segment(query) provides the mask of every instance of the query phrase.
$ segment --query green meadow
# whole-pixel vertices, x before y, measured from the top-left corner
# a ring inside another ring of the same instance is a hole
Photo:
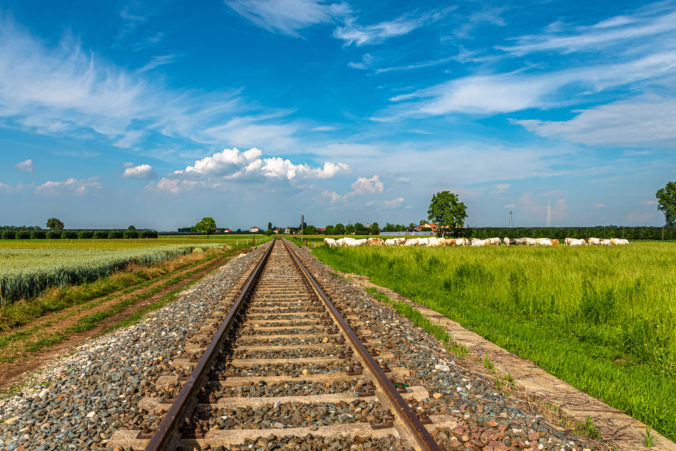
[[[557,377],[646,423],[672,440],[676,439],[676,242],[641,242],[622,247],[489,247],[485,248],[440,247],[436,248],[382,247],[331,248],[314,245],[312,254],[338,270],[366,275],[374,282],[430,307],[510,351],[532,361]]]

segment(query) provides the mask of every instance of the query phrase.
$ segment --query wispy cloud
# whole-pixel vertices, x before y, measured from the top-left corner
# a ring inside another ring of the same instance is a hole
[[[36,187],[35,191],[39,194],[57,195],[58,194],[69,193],[79,195],[83,195],[93,191],[102,189],[102,187],[98,180],[98,177],[93,177],[86,179],[69,178],[64,181],[48,181]]]
[[[16,164],[15,167],[19,170],[23,172],[33,172],[34,170],[34,165],[32,159],[27,159]]]
[[[327,179],[349,172],[349,166],[343,163],[325,162],[322,167],[313,168],[307,164],[296,164],[287,159],[276,157],[263,157],[262,151],[256,147],[242,152],[236,148],[227,149],[196,161],[184,169],[175,171],[161,179],[156,185],[156,189],[176,193],[200,186],[215,189],[221,189],[227,186],[227,182],[236,181],[282,181],[294,183],[300,180],[315,179]]]
[[[349,18],[344,25],[336,28],[333,34],[333,36],[344,41],[347,46],[352,45],[361,46],[369,44],[376,44],[381,43],[390,38],[405,35],[422,26],[428,19],[427,17],[410,18],[406,17],[402,17],[394,20],[382,22],[366,26],[359,26],[354,18]]]
[[[177,58],[177,54],[169,54],[165,55],[159,55],[155,56],[147,63],[136,71],[140,73],[149,71],[161,66],[169,64],[175,62]]]
[[[583,144],[625,147],[644,146],[676,147],[676,99],[662,99],[651,96],[647,96],[627,101],[615,102],[580,111],[571,120],[563,121],[519,120],[514,122],[541,136],[564,139]]]
[[[157,176],[151,165],[143,164],[135,166],[133,164],[129,163],[124,166],[127,166],[122,175],[123,178],[148,179],[155,178]]]
[[[383,202],[384,207],[387,208],[391,209],[400,208],[403,204],[405,200],[405,198],[403,197],[399,197],[391,200],[387,200]]]
[[[170,90],[144,73],[130,72],[109,63],[84,50],[72,39],[64,38],[58,47],[51,49],[17,26],[9,19],[0,15],[0,117],[5,125],[44,134],[73,136],[80,132],[83,136],[91,137],[92,133],[107,137],[114,145],[131,148],[151,133],[190,140],[199,143],[239,145],[257,132],[269,141],[291,143],[290,136],[295,129],[287,125],[277,126],[273,122],[279,117],[249,106],[234,92],[216,92],[206,93]],[[168,63],[170,58],[166,55],[153,64]],[[259,141],[248,145],[262,145]]]
[[[299,31],[307,27],[319,24],[332,22],[335,18],[344,16],[350,11],[347,3],[329,3],[313,0],[225,0],[225,4],[243,17],[257,25],[269,31],[276,32],[296,37],[300,36]]]
[[[509,189],[511,185],[509,184],[501,183],[503,184],[497,184],[496,187],[496,192],[499,193],[504,193]]]
[[[649,38],[653,39],[658,35],[666,33],[674,34],[676,30],[674,26],[676,22],[676,13],[672,12],[665,15],[661,9],[656,12],[640,13],[634,16],[615,16],[590,26],[574,27],[556,27],[556,32],[547,32],[543,34],[523,36],[515,39],[516,44],[511,46],[501,46],[497,48],[518,56],[522,56],[530,53],[554,51],[568,53],[586,50],[598,50],[605,47],[641,38]]]

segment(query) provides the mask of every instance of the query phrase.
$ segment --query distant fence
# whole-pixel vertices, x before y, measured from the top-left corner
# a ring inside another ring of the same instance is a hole
[[[539,238],[544,237],[557,239],[574,238],[584,238],[595,237],[607,239],[614,238],[624,238],[630,240],[676,240],[676,227],[641,227],[597,226],[595,227],[525,227],[505,228],[487,227],[465,228],[458,231],[458,235],[470,238],[507,237],[511,239],[521,237]]]
[[[382,232],[378,235],[383,236],[432,236],[435,234],[434,233],[430,231],[424,232],[411,232],[405,231],[407,232]]]

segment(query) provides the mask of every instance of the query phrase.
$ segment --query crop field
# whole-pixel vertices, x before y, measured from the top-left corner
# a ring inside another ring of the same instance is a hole
[[[166,261],[191,252],[196,248],[206,248],[226,245],[235,248],[251,246],[251,238],[246,236],[228,237],[200,237],[182,236],[177,238],[132,240],[126,239],[96,240],[14,240],[0,241],[0,291],[3,305],[8,304],[20,299],[30,299],[36,297],[49,287],[88,283],[121,269],[132,263],[143,266]],[[257,242],[262,242],[266,237],[257,236]]]
[[[465,248],[453,247],[425,248],[381,247],[331,248],[314,243],[313,254],[338,270],[366,275],[375,283],[389,288],[439,312],[512,352],[532,361],[552,374],[646,423],[672,440],[676,439],[676,298],[676,242],[640,242],[624,247],[511,247]]]

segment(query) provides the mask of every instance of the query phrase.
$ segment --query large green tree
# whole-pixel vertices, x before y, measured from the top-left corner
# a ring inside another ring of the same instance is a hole
[[[430,203],[428,210],[428,219],[440,227],[439,232],[442,236],[446,234],[446,229],[440,228],[443,226],[448,226],[452,235],[456,236],[456,227],[462,227],[464,224],[464,220],[467,216],[465,203],[459,201],[458,195],[447,191],[441,191],[434,195]]]
[[[205,217],[195,225],[195,231],[197,232],[206,234],[208,236],[216,231],[217,227],[214,219],[210,217]]]
[[[56,230],[63,230],[64,228],[64,223],[60,220],[56,218],[49,218],[46,223],[46,225],[49,229]]]
[[[670,180],[664,188],[659,189],[656,193],[656,197],[658,200],[658,210],[662,211],[665,217],[666,226],[671,227],[676,226],[676,182]]]

